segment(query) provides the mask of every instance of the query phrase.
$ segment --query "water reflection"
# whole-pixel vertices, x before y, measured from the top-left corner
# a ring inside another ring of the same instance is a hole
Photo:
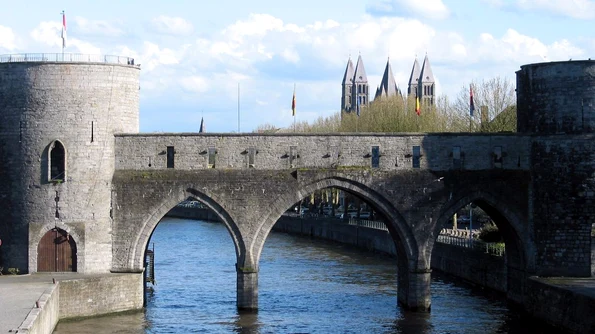
[[[406,312],[397,306],[397,276],[395,259],[362,252],[346,246],[282,234],[272,233],[267,240],[261,258],[259,277],[259,313],[238,312],[236,305],[235,251],[230,236],[223,225],[167,218],[155,230],[151,242],[155,242],[156,270],[156,284],[154,294],[147,296],[147,312],[60,323],[55,333],[63,334],[84,333],[188,333],[196,332],[257,333],[494,333],[546,332],[540,323],[523,315],[508,305],[502,296],[488,293],[434,272],[432,280],[432,313]]]

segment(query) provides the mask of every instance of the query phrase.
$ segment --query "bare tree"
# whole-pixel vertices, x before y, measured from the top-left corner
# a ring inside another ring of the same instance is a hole
[[[467,130],[485,132],[516,131],[516,98],[515,87],[507,78],[496,77],[491,79],[471,83],[470,88],[472,86],[475,110],[473,118],[470,115],[470,91],[469,86],[463,86],[456,99],[453,105],[454,109],[459,116],[467,119]]]

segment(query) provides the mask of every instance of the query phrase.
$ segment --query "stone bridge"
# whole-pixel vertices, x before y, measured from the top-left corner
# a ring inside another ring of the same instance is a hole
[[[238,308],[255,309],[258,305],[258,282],[259,260],[268,233],[283,212],[314,191],[331,187],[339,188],[364,200],[383,216],[398,251],[398,301],[407,308],[418,310],[430,310],[430,257],[439,232],[451,215],[472,201],[489,214],[505,236],[508,298],[524,303],[528,275],[591,277],[591,230],[595,217],[595,61],[550,62],[523,66],[517,73],[517,133],[475,134],[197,134],[139,134],[139,66],[125,58],[56,55],[49,58],[44,53],[41,57],[21,56],[0,57],[0,198],[3,204],[0,208],[0,261],[5,268],[16,268],[23,272],[50,271],[77,271],[82,273],[141,272],[148,241],[161,218],[175,205],[191,196],[209,206],[225,224],[236,248]]]
[[[505,236],[509,271],[509,298],[521,301],[524,277],[535,274],[533,231],[527,212],[528,204],[530,137],[514,134],[492,135],[460,135],[446,134],[424,135],[292,135],[167,134],[151,135],[116,135],[116,170],[113,181],[113,272],[142,271],[146,247],[153,231],[163,216],[178,203],[192,196],[214,210],[227,227],[235,246],[237,256],[238,304],[241,308],[257,308],[257,288],[259,259],[267,237],[278,218],[294,204],[315,191],[331,187],[342,189],[364,200],[383,216],[398,249],[399,287],[399,301],[408,308],[426,310],[430,308],[430,264],[432,249],[440,230],[453,214],[472,201],[491,215]]]

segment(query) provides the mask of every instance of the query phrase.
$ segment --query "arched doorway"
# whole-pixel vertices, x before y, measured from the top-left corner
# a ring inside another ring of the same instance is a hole
[[[77,257],[76,244],[72,237],[64,230],[57,228],[53,228],[42,237],[38,246],[37,272],[77,272]]]

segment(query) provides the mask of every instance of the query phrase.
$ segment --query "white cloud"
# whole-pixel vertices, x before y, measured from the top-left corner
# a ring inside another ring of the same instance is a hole
[[[6,49],[10,51],[14,50],[16,47],[16,40],[15,35],[11,28],[2,26],[0,24],[0,49]]]
[[[492,35],[486,33],[482,34],[477,48],[478,56],[477,61],[490,59],[497,62],[515,62],[520,64],[528,62],[535,62],[542,61],[545,57],[549,60],[567,60],[570,58],[578,58],[584,55],[584,51],[565,40],[556,41],[549,45],[544,44],[539,39],[521,34],[513,29],[508,29],[506,33],[499,39],[495,39]]]
[[[191,76],[189,77],[184,77],[180,79],[180,84],[183,89],[188,92],[195,93],[203,93],[209,90],[208,83],[206,79],[202,77],[198,76]]]
[[[74,31],[83,35],[93,35],[114,37],[118,37],[124,34],[123,30],[119,29],[116,23],[111,23],[106,21],[98,20],[90,20],[82,17],[76,16],[74,20],[76,26]],[[71,32],[71,28],[69,28],[69,33]]]
[[[60,36],[60,33],[62,26],[61,22],[48,21],[42,22],[31,32],[31,36],[35,41],[48,46],[56,46],[61,47],[62,43],[62,40]]]
[[[516,6],[521,9],[526,10],[540,10],[560,15],[578,19],[590,20],[595,19],[595,1],[591,0],[517,0]]]
[[[151,22],[153,30],[160,33],[174,35],[180,35],[180,36],[193,34],[192,33],[194,29],[193,24],[182,18],[160,15],[152,20]]]
[[[434,19],[446,19],[451,13],[442,0],[426,0],[422,1],[418,0],[380,0],[368,7],[368,11],[375,13],[386,15],[396,15],[403,16],[403,14],[411,14],[425,18]]]

